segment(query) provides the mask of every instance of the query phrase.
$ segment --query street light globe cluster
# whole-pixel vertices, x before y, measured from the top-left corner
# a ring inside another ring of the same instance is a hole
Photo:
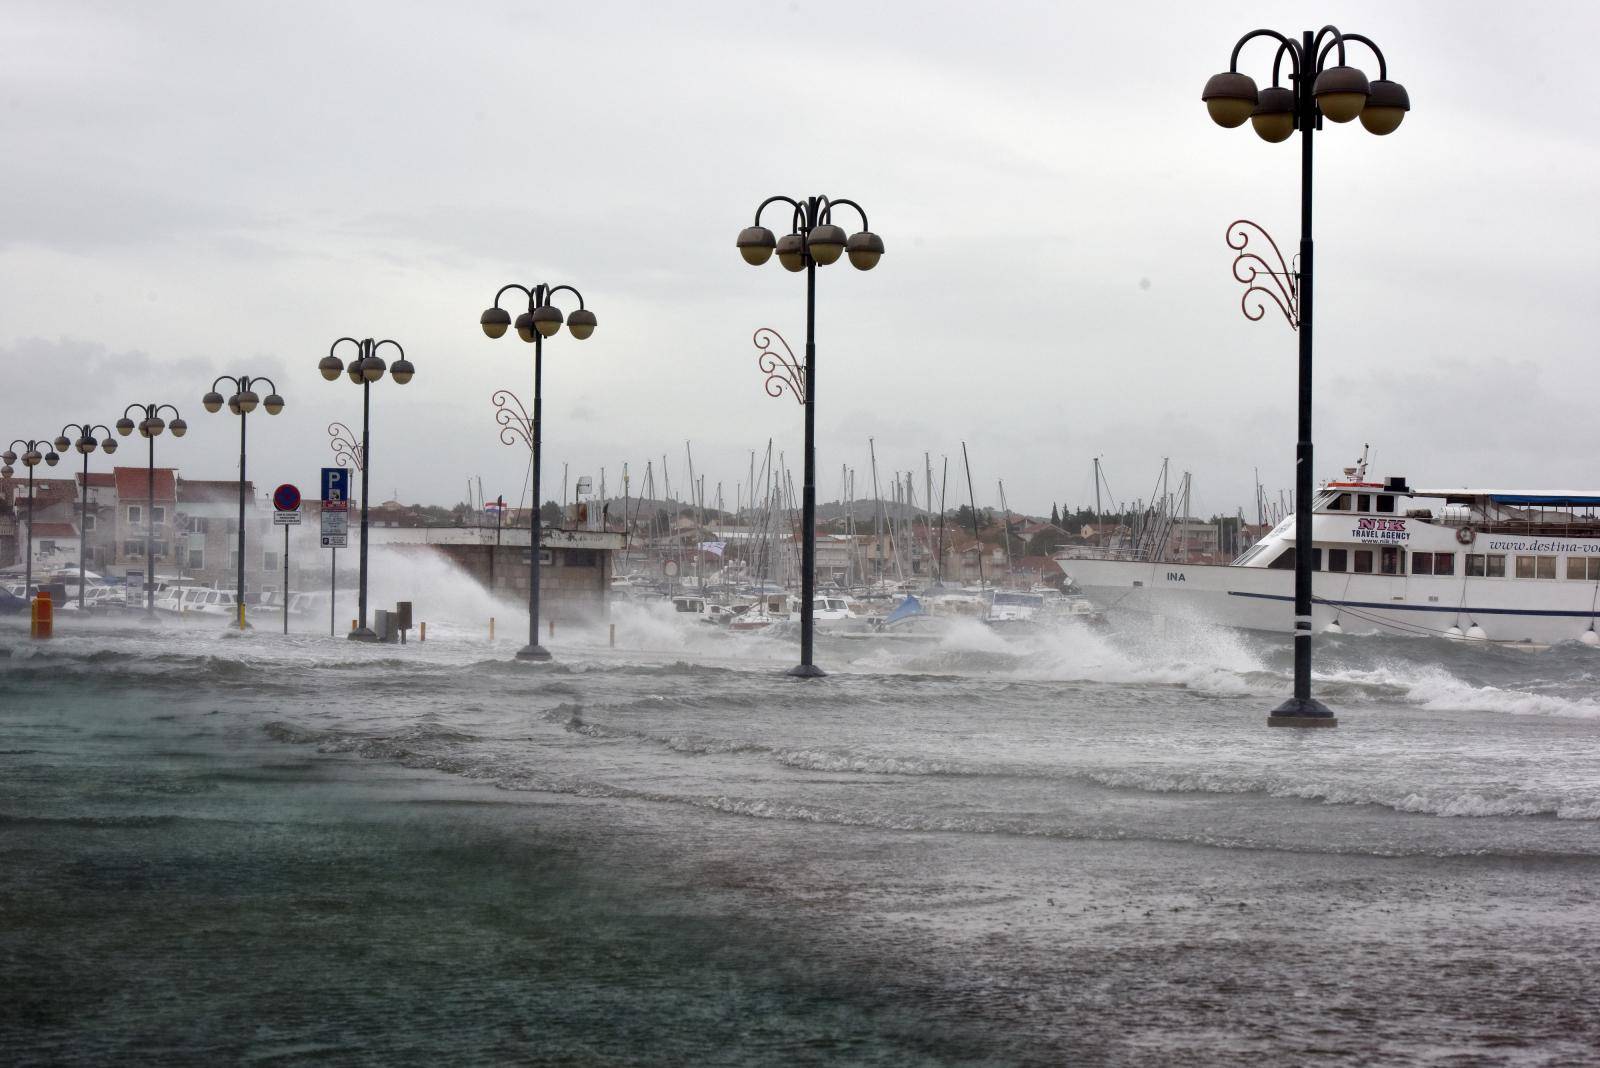
[[[258,405],[264,406],[268,414],[275,415],[280,413],[285,405],[284,399],[276,393],[269,394],[263,401],[253,389],[246,388],[225,399],[220,393],[214,390],[207,393],[202,400],[203,405],[208,412],[216,413],[225,403],[232,414],[247,414],[254,411]]]
[[[53,467],[59,462],[60,457],[56,451],[50,450],[42,452],[35,446],[27,449],[20,455],[9,449],[0,456],[4,463],[4,468],[0,472],[5,477],[10,477],[14,472],[14,464],[20,459],[25,467],[34,468],[41,462]]]
[[[125,416],[116,423],[115,428],[119,435],[127,437],[137,429],[140,436],[148,439],[161,435],[165,430],[170,429],[174,437],[184,437],[188,428],[186,421],[181,418],[174,418],[170,424],[159,416],[150,416],[136,423],[130,418]]]
[[[580,340],[586,339],[592,335],[597,325],[595,313],[582,307],[565,316],[556,306],[545,304],[519,315],[515,321],[516,332],[524,342],[533,343],[537,336],[548,338],[558,333],[564,322],[573,337]],[[510,313],[497,305],[482,312],[480,326],[487,337],[497,339],[503,336],[512,325]]]
[[[747,226],[740,232],[736,244],[745,261],[754,266],[764,265],[775,252],[781,265],[789,272],[804,271],[807,253],[818,266],[831,265],[847,254],[852,265],[862,271],[870,270],[877,265],[884,252],[884,242],[877,234],[864,230],[847,237],[843,228],[831,223],[821,223],[805,234],[795,231],[777,238],[770,229],[760,225]]]
[[[1371,81],[1356,67],[1341,64],[1318,71],[1312,86],[1312,94],[1319,112],[1332,122],[1345,123],[1359,118],[1362,126],[1375,135],[1386,135],[1398,129],[1410,107],[1409,94],[1400,83],[1382,77]],[[1201,96],[1213,121],[1226,128],[1236,128],[1249,121],[1260,138],[1275,143],[1288,139],[1297,128],[1295,91],[1276,85],[1260,90],[1251,76],[1232,70],[1211,76]]]
[[[55,450],[60,454],[72,449],[86,456],[93,453],[97,447],[102,448],[105,453],[113,454],[117,451],[118,443],[115,439],[107,437],[103,442],[98,441],[89,432],[84,432],[75,440],[69,438],[64,434],[56,438],[54,442]]]
[[[387,370],[396,383],[403,385],[411,381],[415,372],[414,365],[403,357],[396,360],[392,366],[386,364],[382,356],[368,355],[353,360],[347,367],[339,357],[330,354],[319,361],[319,370],[325,380],[334,381],[343,373],[355,384],[378,382]]]

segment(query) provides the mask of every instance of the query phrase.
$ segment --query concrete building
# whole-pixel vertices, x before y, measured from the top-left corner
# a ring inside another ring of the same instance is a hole
[[[497,547],[495,529],[472,527],[395,527],[373,528],[369,526],[369,544],[411,553],[432,553],[448,559],[478,583],[506,600],[525,603],[529,593],[530,538],[528,529],[502,529]],[[624,537],[620,532],[548,529],[542,531],[541,610],[545,618],[602,619],[606,617],[614,554],[622,548]]]

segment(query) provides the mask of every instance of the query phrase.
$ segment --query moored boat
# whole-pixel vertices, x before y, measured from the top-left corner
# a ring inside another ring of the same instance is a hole
[[[1600,646],[1600,492],[1412,488],[1403,476],[1368,482],[1364,462],[1319,488],[1313,504],[1313,629],[1336,633],[1387,633],[1540,644],[1577,640]],[[1101,609],[1114,615],[1135,613],[1208,621],[1246,629],[1292,632],[1296,523],[1291,515],[1229,564],[1211,565],[1139,560],[1057,558],[1058,565]]]

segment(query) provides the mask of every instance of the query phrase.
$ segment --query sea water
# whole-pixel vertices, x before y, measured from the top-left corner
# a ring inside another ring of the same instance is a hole
[[[373,603],[414,598],[429,641],[370,647],[327,636],[327,621],[294,621],[286,638],[266,615],[241,637],[215,621],[89,621],[61,612],[54,640],[31,643],[15,619],[0,630],[0,1045],[9,1063],[279,1060],[600,1064],[1595,1063],[1600,1057],[1594,962],[1600,959],[1600,652],[1576,643],[1537,652],[1413,638],[1319,638],[1315,692],[1340,715],[1336,731],[1268,730],[1265,715],[1289,690],[1289,642],[1235,631],[1066,624],[1017,636],[969,624],[928,645],[820,638],[824,680],[794,680],[792,633],[732,634],[675,616],[669,604],[616,604],[609,623],[558,623],[551,665],[515,663],[528,618],[439,566],[391,568]]]

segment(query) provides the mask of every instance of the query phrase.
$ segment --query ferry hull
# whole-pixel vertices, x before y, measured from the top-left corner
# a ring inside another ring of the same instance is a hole
[[[1336,621],[1345,634],[1387,633],[1420,636],[1456,637],[1451,628],[1493,641],[1549,644],[1577,640],[1596,626],[1596,589],[1589,583],[1540,583],[1538,589],[1500,579],[1319,573],[1313,575],[1313,628],[1320,633]],[[1056,563],[1106,614],[1156,616],[1288,634],[1293,631],[1293,571],[1229,565],[1198,565],[1063,558]]]

